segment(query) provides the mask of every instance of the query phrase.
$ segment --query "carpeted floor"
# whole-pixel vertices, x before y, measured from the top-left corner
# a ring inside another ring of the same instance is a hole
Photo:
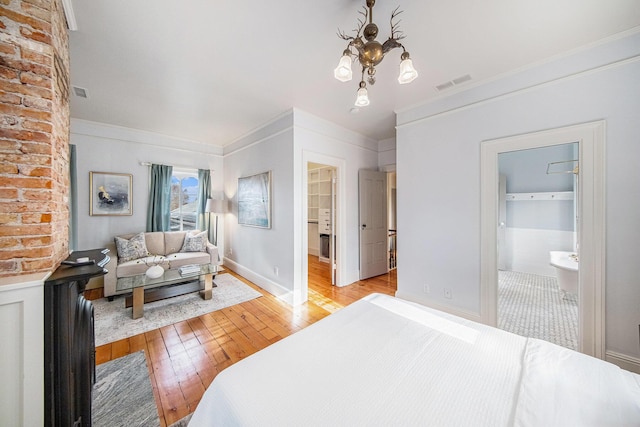
[[[144,317],[136,320],[131,318],[132,308],[124,308],[124,296],[116,297],[111,303],[105,298],[93,301],[95,317],[95,336],[96,346],[98,346],[162,327],[253,299],[263,295],[242,282],[233,276],[225,273],[217,275],[213,282],[218,286],[213,289],[213,295],[211,300],[203,300],[197,292],[150,303],[144,305]]]
[[[525,273],[506,271],[499,271],[498,324],[499,328],[524,336],[542,339],[575,350],[578,344],[578,301],[577,296],[569,294],[563,294],[558,287],[556,278]]]
[[[157,409],[148,372],[144,351],[140,351],[96,366],[96,383],[93,390],[92,423],[93,427],[133,427],[137,426],[144,427],[151,427],[160,425]]]

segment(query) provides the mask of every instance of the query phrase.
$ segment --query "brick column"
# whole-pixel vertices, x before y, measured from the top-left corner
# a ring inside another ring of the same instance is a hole
[[[69,62],[68,37],[65,18],[60,0],[0,0],[0,277],[54,270],[68,254],[69,190]]]

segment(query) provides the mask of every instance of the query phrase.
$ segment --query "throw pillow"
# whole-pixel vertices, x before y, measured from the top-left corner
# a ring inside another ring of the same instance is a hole
[[[205,231],[200,232],[196,230],[195,234],[187,233],[185,236],[185,240],[180,252],[206,252],[207,238],[207,232]]]
[[[118,262],[120,263],[146,257],[148,254],[144,235],[143,231],[129,239],[119,237],[115,237],[115,241],[118,257]]]

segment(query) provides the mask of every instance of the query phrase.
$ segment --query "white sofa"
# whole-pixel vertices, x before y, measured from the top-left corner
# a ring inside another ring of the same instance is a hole
[[[108,271],[104,278],[104,296],[111,300],[117,294],[116,289],[117,278],[127,277],[144,273],[149,267],[155,256],[164,256],[165,260],[160,264],[166,269],[176,269],[184,265],[209,263],[218,265],[219,261],[218,247],[206,241],[206,251],[182,251],[187,233],[186,231],[172,231],[170,232],[147,232],[143,233],[146,246],[144,253],[148,255],[135,259],[123,261],[118,256],[118,252],[115,241],[108,245],[110,260],[105,267]],[[138,233],[116,236],[119,238],[128,240],[136,237]]]

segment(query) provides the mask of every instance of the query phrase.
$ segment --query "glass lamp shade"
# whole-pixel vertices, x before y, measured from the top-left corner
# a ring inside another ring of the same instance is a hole
[[[400,66],[400,72],[398,78],[398,83],[403,84],[409,83],[414,80],[419,75],[413,66],[411,59],[408,58],[401,61]]]
[[[368,96],[367,89],[363,87],[361,87],[357,92],[357,97],[355,102],[355,106],[361,107],[368,106],[370,102]]]
[[[343,55],[340,60],[338,65],[334,71],[334,75],[337,80],[344,82],[352,80],[351,57],[348,55]]]

